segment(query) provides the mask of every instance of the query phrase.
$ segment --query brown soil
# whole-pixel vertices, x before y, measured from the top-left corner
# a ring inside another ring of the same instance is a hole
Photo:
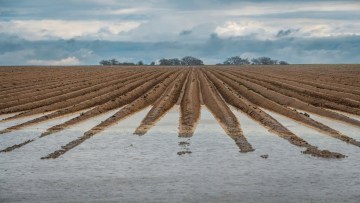
[[[138,98],[133,101],[120,110],[110,117],[88,131],[84,133],[84,135],[75,140],[72,141],[64,146],[62,146],[60,150],[56,150],[55,152],[51,153],[45,157],[42,157],[42,159],[48,159],[53,158],[51,159],[57,158],[63,154],[79,145],[110,126],[115,124],[119,121],[137,112],[142,110],[156,101],[167,88],[171,83],[175,83],[174,79],[178,76],[185,78],[185,72],[181,72],[176,74],[172,74],[163,81],[159,82],[158,84]]]
[[[221,126],[228,135],[233,139],[240,149],[240,152],[250,152],[254,150],[250,144],[246,139],[240,127],[240,123],[238,121],[236,117],[219,94],[216,89],[214,85],[208,81],[208,80],[201,71],[198,71],[201,90],[203,101],[206,106],[218,121]]]
[[[145,74],[136,74],[133,76],[127,77],[120,80],[116,80],[114,83],[112,80],[111,84],[107,84],[103,88],[99,89],[95,89],[87,93],[76,94],[79,95],[72,98],[70,97],[66,97],[66,99],[61,101],[56,102],[52,102],[49,104],[45,106],[39,107],[37,107],[33,105],[30,110],[20,113],[12,117],[7,118],[6,120],[10,120],[42,113],[53,111],[71,106],[74,104],[81,103],[79,102],[87,101],[99,96],[104,95],[110,92],[114,92],[126,84],[137,81],[141,78],[147,77],[148,75],[144,73]]]
[[[156,101],[151,109],[146,116],[142,121],[139,127],[135,130],[134,134],[139,135],[144,135],[150,128],[156,124],[156,122],[160,120],[166,113],[168,111],[175,105],[179,97],[187,75],[191,72],[189,70],[188,73],[177,77],[177,79],[173,82],[171,86],[168,87],[160,98]]]
[[[43,99],[42,100],[43,96],[35,96],[30,99],[29,100],[31,102],[21,100],[19,100],[19,102],[23,102],[25,104],[17,105],[13,106],[2,110],[1,109],[0,114],[4,114],[17,112],[36,108],[44,106],[45,106],[47,109],[49,105],[52,105],[58,103],[62,103],[72,98],[80,97],[84,97],[92,95],[95,92],[103,88],[110,87],[113,85],[118,85],[116,84],[121,83],[130,79],[126,78],[122,78],[118,76],[116,78],[118,79],[112,80],[115,78],[110,77],[106,78],[103,84],[99,84],[92,86],[88,84],[87,86],[91,86],[89,87],[85,87],[85,88],[73,91],[69,89],[68,89],[59,95],[56,96]],[[84,98],[85,101],[88,98]],[[32,102],[31,101],[35,100],[36,101]],[[121,78],[120,81],[118,78]],[[132,77],[134,76],[129,76]]]
[[[284,90],[288,92],[291,92],[297,95],[299,99],[306,97],[314,98],[316,100],[324,101],[321,103],[330,103],[339,106],[349,107],[358,108],[360,107],[360,102],[352,100],[353,99],[342,98],[342,97],[335,94],[331,94],[331,95],[320,92],[318,92],[303,88],[303,84],[298,83],[294,85],[294,83],[290,84],[291,82],[282,80],[281,82],[277,80],[274,80],[274,78],[256,75],[251,74],[237,73],[237,75],[241,76],[248,79],[252,81],[262,82],[263,84],[267,84],[273,88],[276,88]],[[316,103],[314,104],[318,105],[320,104]]]
[[[48,129],[40,136],[45,136],[62,130],[71,126],[87,120],[91,118],[107,112],[114,109],[119,108],[131,102],[137,98],[141,97],[144,93],[150,89],[155,85],[163,80],[173,74],[173,72],[169,72],[161,75],[156,75],[146,82],[146,80],[137,81],[130,85],[123,87],[119,89],[121,92],[120,96],[116,97],[112,97],[111,100],[99,105],[92,109],[82,113],[78,116],[65,122],[52,127]]]
[[[167,77],[171,73],[166,73],[161,77],[157,74],[153,76],[150,76],[151,81],[145,82],[147,78],[129,83],[116,90],[103,95],[98,96],[88,100],[78,103],[74,105],[57,111],[35,119],[10,127],[4,130],[0,131],[0,134],[6,133],[11,131],[18,130],[27,126],[32,125],[62,116],[95,106],[97,107],[83,113],[81,115],[62,124],[57,125],[49,129],[41,135],[44,136],[59,131],[66,127],[70,126],[87,119],[105,112],[117,107],[116,106],[123,98],[122,104],[127,101],[131,100],[133,96],[133,92],[135,91],[137,96],[140,96],[142,92],[146,91],[149,88],[151,88],[151,84],[159,80]],[[12,119],[18,115],[16,115],[10,118]],[[120,98],[114,99],[120,95]],[[132,90],[133,91],[130,93],[126,93]]]
[[[119,75],[115,74],[109,75],[101,79],[91,80],[87,82],[81,82],[79,85],[78,83],[61,86],[59,88],[55,89],[39,89],[39,91],[26,93],[16,96],[12,96],[7,100],[12,100],[0,104],[0,108],[3,111],[7,110],[8,112],[11,111],[15,112],[28,109],[33,109],[37,106],[43,104],[47,105],[46,101],[52,101],[52,103],[57,101],[61,102],[64,100],[68,100],[74,97],[78,97],[84,95],[90,95],[87,93],[93,93],[100,90],[111,87],[117,84],[135,77],[141,77],[141,73],[134,74],[130,72],[127,72]],[[63,98],[66,98],[60,101],[58,101]],[[29,105],[31,106],[26,109]]]
[[[185,86],[185,92],[181,101],[180,106],[180,111],[179,132],[179,136],[182,137],[189,137],[193,136],[195,130],[200,116],[201,105],[200,104],[200,93],[198,77],[197,71],[193,70],[192,71],[189,77]]]
[[[227,73],[222,73],[223,75],[244,86],[248,89],[257,93],[267,98],[268,99],[273,101],[284,106],[287,106],[317,114],[326,117],[344,122],[355,126],[360,127],[360,121],[347,117],[347,116],[330,111],[323,108],[317,107],[310,104],[297,99],[285,94],[281,94],[282,90],[278,89],[274,90],[267,88],[266,84],[262,83],[257,84],[252,81],[246,80]],[[259,85],[262,84],[263,86]]]
[[[228,86],[225,82],[223,82],[217,78],[209,72],[206,72],[207,75],[211,80],[223,97],[226,102],[245,113],[251,118],[259,123],[269,130],[270,132],[274,133],[290,142],[292,144],[301,147],[309,148],[313,149],[318,147],[313,146],[301,138],[297,136],[281,124],[275,119],[271,116],[262,110],[257,106],[243,98],[232,88]],[[312,150],[308,152],[310,155],[321,157],[323,152],[320,150]],[[334,153],[335,158],[339,153]],[[329,154],[333,153],[326,150]],[[313,154],[310,153],[313,152]]]
[[[347,136],[342,134],[326,125],[316,121],[311,118],[304,115],[292,109],[291,109],[272,101],[253,91],[248,89],[239,83],[236,82],[218,74],[216,74],[218,77],[231,87],[235,89],[239,94],[243,96],[251,102],[259,106],[275,112],[285,116],[303,124],[331,136],[335,138],[360,147],[360,142]]]
[[[311,89],[319,91],[330,92],[345,95],[346,98],[352,98],[356,100],[358,100],[360,93],[360,91],[355,88],[357,87],[347,85],[343,85],[335,83],[325,83],[315,80],[316,82],[310,80],[308,79],[312,77],[306,76],[296,77],[295,78],[293,74],[286,74],[279,76],[279,74],[274,74],[270,73],[265,75],[268,76],[282,80],[295,82],[304,84],[308,85],[307,87],[311,88]],[[251,73],[260,74],[257,72],[253,72]]]

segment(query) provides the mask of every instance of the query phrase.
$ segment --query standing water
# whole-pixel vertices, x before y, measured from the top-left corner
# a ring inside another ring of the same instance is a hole
[[[175,107],[165,116],[146,134],[142,136],[132,135],[150,108],[136,114],[96,135],[57,159],[41,160],[40,157],[47,155],[70,141],[75,139],[116,111],[116,110],[74,126],[57,133],[37,140],[21,148],[8,153],[0,153],[0,202],[156,202],[331,202],[360,202],[360,177],[360,149],[303,126],[289,119],[269,112],[278,120],[292,131],[309,142],[321,148],[343,153],[349,157],[340,160],[316,158],[301,153],[304,149],[292,145],[285,140],[270,132],[240,112],[232,109],[239,120],[245,136],[255,149],[252,153],[239,153],[239,149],[231,138],[227,136],[209,111],[203,106],[201,113],[201,120],[192,138],[178,138],[179,109]],[[40,135],[47,128],[77,115],[73,115],[0,136],[0,145],[1,149]],[[359,130],[324,118],[314,117],[321,120],[328,125],[360,141]],[[13,122],[0,123],[0,130],[16,123]],[[189,153],[178,153],[186,150]],[[269,155],[263,159],[261,155]]]

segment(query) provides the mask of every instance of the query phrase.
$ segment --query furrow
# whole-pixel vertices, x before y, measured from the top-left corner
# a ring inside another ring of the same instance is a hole
[[[296,82],[307,84],[316,87],[324,89],[332,90],[340,92],[344,92],[360,96],[360,92],[359,87],[347,85],[345,85],[333,80],[332,81],[331,83],[327,82],[323,82],[322,80],[319,80],[319,78],[307,75],[297,75],[296,72],[286,73],[274,71],[269,73],[265,71],[254,70],[246,69],[247,72],[251,72],[257,74],[266,74],[267,76],[279,78]]]
[[[115,101],[118,101],[117,97],[124,98],[120,95],[131,95],[126,93],[132,90],[134,90],[147,83],[146,80],[151,79],[151,81],[158,80],[165,77],[158,77],[163,74],[169,74],[167,73],[161,73],[149,78],[145,78],[142,80],[136,81],[132,83],[124,85],[124,86],[116,91],[111,92],[105,95],[98,96],[94,98],[74,105],[70,107],[65,108],[49,114],[17,125],[9,127],[1,131],[0,130],[0,134],[7,133],[16,130],[35,124],[39,123],[62,116],[80,111],[86,109],[102,104],[102,105],[107,104],[107,106],[113,106],[108,103],[112,102],[116,105]],[[50,134],[61,130],[60,126],[63,125],[58,125],[54,127],[47,130],[49,131],[42,134],[42,136]],[[83,113],[79,119],[78,116],[76,120],[81,120],[85,119],[85,116],[91,117],[87,110],[87,114]],[[97,113],[91,112],[96,115],[100,114],[102,109],[97,108]],[[66,125],[71,125],[69,124],[75,123],[75,119],[71,119]]]
[[[200,100],[200,93],[198,77],[197,71],[193,70],[192,70],[191,74],[190,74],[185,87],[184,94],[181,101],[180,106],[179,137],[189,137],[193,136],[195,130],[197,125],[200,118],[201,105]]]
[[[360,91],[353,90],[351,89],[339,88],[333,85],[334,86],[325,85],[313,82],[307,81],[303,79],[302,78],[297,80],[293,79],[291,79],[288,77],[286,78],[277,76],[273,74],[268,74],[267,72],[266,76],[271,77],[276,80],[278,79],[283,81],[294,86],[300,85],[304,88],[314,91],[324,93],[330,95],[334,95],[339,97],[348,98],[356,101],[360,101]],[[257,74],[259,74],[255,72],[251,72],[249,73]],[[263,72],[262,75],[266,75]],[[248,72],[250,71],[245,71]]]
[[[113,72],[131,71],[131,69],[127,68],[122,69],[108,68],[95,69],[91,68],[56,68],[57,69],[51,68],[45,68],[40,71],[35,71],[31,68],[27,67],[28,68],[24,69],[20,75],[15,75],[11,74],[11,84],[10,82],[11,87],[3,90],[6,91],[15,92],[26,91],[31,90],[39,87],[42,88],[49,87],[54,85],[58,85],[60,80],[63,83],[74,83],[81,82],[85,79],[90,78],[95,78],[107,75],[115,73]],[[25,69],[30,71],[28,75],[34,75],[35,80],[31,80],[31,78],[24,73]]]
[[[119,111],[109,118],[99,124],[88,131],[82,136],[77,139],[70,142],[64,146],[62,146],[60,150],[56,150],[56,151],[40,159],[55,159],[84,142],[105,129],[115,124],[121,120],[145,108],[155,102],[159,97],[174,80],[179,74],[179,72],[166,78],[164,81],[159,83],[143,95],[127,105]],[[180,73],[183,74],[185,73]]]
[[[294,84],[290,84],[283,81],[277,81],[272,79],[268,77],[250,74],[244,73],[236,73],[245,77],[256,80],[266,82],[273,85],[283,89],[286,89],[290,91],[295,92],[300,95],[304,95],[313,97],[319,99],[321,99],[336,103],[342,105],[344,105],[355,108],[359,108],[360,106],[360,102],[352,100],[346,98],[342,98],[333,94],[331,95],[325,94],[321,92],[317,92],[307,89],[303,88],[299,83],[296,87]]]
[[[302,95],[290,90],[281,88],[267,82],[264,82],[260,80],[249,78],[250,77],[238,76],[241,78],[260,85],[274,91],[300,100],[308,103],[315,106],[319,107],[323,107],[348,113],[356,115],[360,115],[360,110],[356,108],[354,108],[329,101],[320,98],[312,97],[308,95]]]
[[[354,139],[342,134],[339,132],[325,125],[310,118],[305,115],[298,113],[296,110],[290,109],[277,103],[270,100],[251,90],[238,83],[223,76],[217,74],[216,76],[238,92],[241,95],[251,102],[259,106],[275,112],[285,116],[296,121],[305,125],[313,128],[334,138],[338,139],[356,146],[360,146],[360,142]]]
[[[176,103],[179,97],[185,80],[187,75],[189,75],[190,71],[188,71],[188,73],[177,77],[177,79],[173,82],[171,86],[169,86],[159,99],[155,102],[153,106],[146,116],[142,121],[139,127],[135,130],[134,134],[139,135],[143,135],[147,133],[149,129],[155,125]]]
[[[272,72],[276,73],[278,75],[283,75],[287,77],[295,77],[301,79],[307,79],[318,82],[324,83],[324,82],[331,86],[335,85],[339,85],[345,88],[355,88],[359,90],[360,84],[358,78],[360,75],[357,67],[353,67],[351,71],[348,67],[339,67],[342,65],[336,65],[336,67],[331,67],[327,66],[322,68],[317,67],[312,65],[300,66],[293,65],[292,67],[285,67],[279,68],[279,66],[271,66],[271,70],[268,66],[261,68],[251,69],[255,71],[261,74],[261,73]],[[250,68],[246,70],[250,70]]]
[[[94,86],[71,92],[48,98],[43,99],[41,100],[28,103],[16,106],[14,106],[4,109],[0,111],[0,114],[5,114],[28,110],[44,106],[58,102],[61,102],[65,100],[84,95],[93,91],[95,91],[107,86],[109,84],[105,83],[107,84],[99,84]],[[110,82],[110,84],[113,84],[119,81],[117,79],[114,83],[114,81]]]
[[[41,136],[46,136],[60,131],[73,125],[77,124],[93,117],[104,113],[109,111],[113,109],[119,108],[139,98],[148,91],[152,88],[156,88],[159,87],[162,81],[169,77],[173,78],[174,71],[169,71],[159,77],[152,78],[152,79],[144,83],[143,80],[140,85],[128,92],[103,104],[83,113],[79,116],[65,122],[52,127],[46,130]]]
[[[141,77],[145,77],[150,76],[146,73],[138,73],[140,74],[135,74],[132,76],[121,79],[116,81],[112,81],[111,84],[109,84],[102,88],[86,94],[81,95],[76,97],[70,98],[64,101],[61,101],[44,106],[32,109],[15,115],[6,119],[4,119],[4,121],[9,120],[11,120],[36,114],[43,113],[60,109],[68,107],[74,104],[77,104],[90,99],[106,94],[110,92],[115,91],[123,86],[127,83],[131,83],[137,80]]]
[[[29,93],[35,93],[41,91],[52,91],[63,88],[64,87],[70,87],[74,85],[83,83],[89,80],[96,78],[108,77],[111,76],[111,73],[100,73],[93,75],[85,76],[79,74],[78,78],[81,78],[76,80],[77,76],[75,75],[71,75],[70,78],[65,79],[60,79],[55,81],[50,84],[40,84],[31,86],[31,85],[21,89],[11,89],[2,93],[1,98],[12,98],[23,95]]]
[[[198,71],[201,91],[202,96],[205,106],[207,107],[217,120],[226,133],[228,135],[232,138],[240,149],[240,152],[250,152],[254,150],[243,134],[243,133],[240,127],[240,124],[237,119],[233,113],[219,94],[213,84],[211,84],[201,71]]]
[[[114,84],[120,79],[133,75],[134,74],[128,73],[123,73],[125,74],[107,76],[101,79],[92,80],[91,78],[77,85],[75,84],[70,84],[69,86],[65,85],[60,88],[56,89],[52,89],[48,91],[42,88],[35,92],[32,92],[18,96],[9,98],[7,101],[5,99],[0,105],[0,109],[22,105],[32,102],[40,101],[44,99],[52,98],[56,96],[62,95],[67,93],[72,92],[93,88],[94,90],[110,85]]]
[[[231,74],[222,72],[223,73],[217,72],[233,80],[251,90],[279,104],[286,106],[316,114],[321,116],[333,119],[349,124],[360,127],[360,121],[351,118],[341,114],[318,107],[314,106],[310,104],[286,95],[281,93],[277,92],[255,83],[248,80],[242,79]]]
[[[248,101],[236,92],[233,88],[229,87],[226,83],[217,78],[211,73],[207,71],[204,71],[208,77],[213,83],[225,100],[226,102],[245,113],[251,118],[262,125],[271,132],[276,134],[280,137],[286,140],[292,144],[299,147],[304,147],[307,149],[305,152],[313,156],[327,158],[344,158],[345,156],[339,153],[333,152],[326,150],[319,150],[317,147],[310,144],[301,138],[296,135],[285,127],[270,115],[263,111],[255,105]]]

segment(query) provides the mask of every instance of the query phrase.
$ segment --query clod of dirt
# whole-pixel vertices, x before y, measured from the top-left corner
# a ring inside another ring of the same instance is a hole
[[[181,151],[177,152],[177,155],[181,156],[182,155],[189,154],[193,153],[190,151]]]
[[[179,144],[181,146],[186,146],[190,145],[190,143],[185,141],[180,141]]]
[[[310,117],[310,115],[306,113],[299,113],[307,117]]]
[[[269,155],[267,154],[263,154],[265,155],[261,155],[260,157],[266,159],[267,159]]]

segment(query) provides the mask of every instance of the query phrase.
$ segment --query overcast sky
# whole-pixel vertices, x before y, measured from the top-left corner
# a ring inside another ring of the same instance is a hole
[[[116,58],[122,61],[135,62],[142,60],[147,63],[166,57],[181,57],[190,55],[201,58],[207,65],[222,62],[229,56],[253,57],[266,56],[292,63],[360,63],[360,1],[292,0],[255,0],[251,1],[225,0],[110,0],[0,0],[0,65],[63,65],[96,64],[102,59]]]

